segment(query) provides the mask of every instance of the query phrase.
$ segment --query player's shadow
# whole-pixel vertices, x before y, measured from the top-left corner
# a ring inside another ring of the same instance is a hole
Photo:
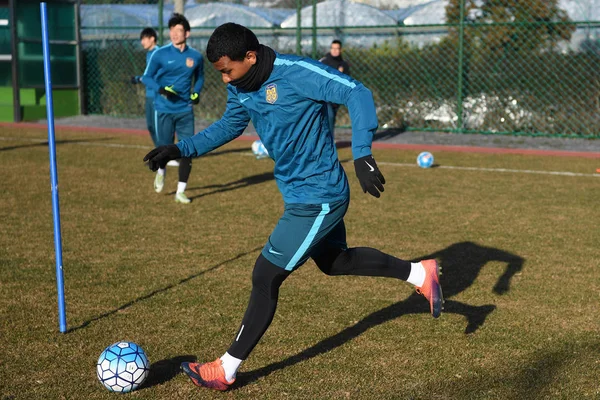
[[[273,172],[265,172],[267,173],[258,174],[245,177],[238,180],[222,184],[215,184],[189,188],[187,189],[188,193],[195,190],[210,189],[215,189],[211,191],[190,196],[189,199],[195,199],[215,194],[239,189],[269,181],[274,179]],[[175,192],[171,192],[170,195],[176,194]]]
[[[471,334],[484,324],[487,317],[495,310],[496,306],[492,304],[480,305],[472,305],[450,299],[471,286],[474,282],[482,269],[488,262],[497,261],[507,263],[506,268],[492,289],[495,294],[502,295],[510,291],[510,279],[523,268],[524,261],[522,257],[499,249],[482,246],[472,242],[457,243],[437,252],[420,257],[416,260],[436,258],[443,269],[443,274],[440,279],[446,301],[444,312],[462,315],[466,320],[465,334]],[[328,352],[346,343],[362,334],[371,328],[407,314],[430,313],[428,302],[420,295],[414,292],[407,298],[382,309],[372,313],[353,325],[299,353],[285,359],[255,370],[238,374],[236,389],[246,385],[279,370]]]
[[[47,140],[41,140],[33,143],[24,144],[4,147],[0,147],[0,151],[7,151],[21,149],[37,147],[48,147],[49,144]],[[90,138],[82,139],[55,140],[55,145],[71,144],[106,141],[113,139],[108,137],[104,138],[88,139]]]
[[[459,379],[448,380],[444,385],[444,398],[451,399],[461,399],[470,398],[474,399],[489,398],[489,393],[497,393],[496,398],[537,400],[551,398],[560,398],[560,396],[550,394],[552,389],[564,376],[570,365],[580,371],[586,370],[586,363],[596,354],[600,351],[600,343],[596,340],[590,340],[586,338],[571,338],[567,343],[557,343],[553,342],[551,346],[544,346],[530,354],[513,360],[509,359],[502,361],[508,373],[502,374],[502,379],[498,379],[496,369],[475,369],[475,373],[470,374]],[[434,383],[434,390],[439,389],[438,383]],[[507,393],[511,393],[510,397]]]
[[[122,305],[117,308],[90,319],[77,326],[68,329],[67,332],[68,333],[84,328],[93,322],[103,319],[117,313],[130,307],[141,301],[151,298],[158,294],[165,292],[216,269],[231,262],[262,249],[262,245],[255,248],[228,259],[220,262],[208,268],[183,278],[178,281],[153,291],[145,295],[132,300]]]
[[[143,385],[137,390],[148,388],[162,384],[172,379],[181,372],[180,367],[181,363],[186,362],[196,362],[196,357],[192,355],[184,355],[158,361],[151,364],[149,374]]]

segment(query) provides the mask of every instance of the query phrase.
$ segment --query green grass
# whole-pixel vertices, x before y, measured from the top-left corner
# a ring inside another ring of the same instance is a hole
[[[132,340],[142,345],[154,366],[145,387],[125,396],[132,399],[244,398],[255,399],[589,399],[600,397],[600,325],[599,218],[600,178],[449,169],[381,165],[388,183],[381,200],[360,193],[351,163],[345,162],[352,188],[352,203],[346,218],[349,246],[372,246],[408,260],[433,255],[442,263],[447,310],[438,321],[430,317],[425,299],[415,296],[409,284],[385,278],[326,277],[309,261],[282,285],[278,310],[270,329],[241,369],[234,390],[222,394],[196,388],[177,369],[180,360],[212,360],[221,355],[232,340],[246,306],[253,263],[284,207],[271,175],[272,162],[249,157],[249,142],[235,142],[217,151],[217,155],[195,160],[187,195],[196,199],[188,206],[176,204],[171,195],[153,193],[153,176],[140,162],[150,145],[147,137],[59,131],[57,144],[65,285],[69,334],[58,333],[52,219],[47,146],[31,140],[45,138],[45,131],[2,128],[0,145],[1,186],[0,203],[0,399],[117,399],[95,379],[95,361],[105,346],[119,340]],[[436,152],[436,162],[440,165],[592,173],[600,166],[597,159]],[[376,150],[379,161],[414,164],[416,151]],[[168,168],[166,193],[176,190],[176,169]],[[350,149],[341,149],[340,159],[351,159]]]

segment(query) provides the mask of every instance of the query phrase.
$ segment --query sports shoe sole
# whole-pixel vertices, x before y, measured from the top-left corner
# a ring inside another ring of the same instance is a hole
[[[437,318],[440,316],[443,309],[444,300],[441,286],[439,283],[439,278],[441,275],[441,268],[438,262],[434,260],[436,265],[436,272],[438,279],[438,283],[432,291],[432,317]]]
[[[177,197],[175,197],[175,201],[176,203],[185,204],[189,204],[191,203],[191,199],[190,201],[184,201],[180,199]]]
[[[193,384],[200,387],[204,387],[216,390],[222,391],[226,391],[230,387],[218,381],[206,381],[197,373],[191,369],[188,362],[183,362],[180,367],[183,372],[189,377]]]

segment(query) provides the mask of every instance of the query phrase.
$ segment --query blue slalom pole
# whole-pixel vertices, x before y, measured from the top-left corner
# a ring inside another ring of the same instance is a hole
[[[52,202],[54,229],[55,255],[56,257],[56,274],[58,301],[59,325],[59,329],[61,333],[66,333],[66,317],[62,257],[62,241],[61,237],[57,171],[56,164],[56,152],[52,90],[50,60],[50,54],[48,34],[47,3],[41,1],[40,6],[41,16],[43,57],[45,85],[49,150]]]

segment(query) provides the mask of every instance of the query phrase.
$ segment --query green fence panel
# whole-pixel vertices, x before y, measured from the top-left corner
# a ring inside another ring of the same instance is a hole
[[[343,40],[344,58],[350,63],[352,76],[365,84],[373,93],[381,127],[423,131],[474,132],[490,134],[531,135],[600,138],[600,20],[571,20],[556,0],[521,2],[514,0],[463,0],[463,20],[459,0],[446,1],[446,23],[429,25],[405,25],[366,27],[318,27],[316,34],[317,57],[327,53],[331,39]],[[85,99],[88,113],[118,116],[143,117],[144,86],[127,84],[130,77],[141,74],[145,67],[145,54],[139,42],[139,33],[149,22],[141,18],[130,18],[130,26],[82,26]],[[194,108],[197,118],[216,121],[225,109],[226,91],[218,73],[206,62],[205,82],[200,105]],[[261,42],[283,53],[296,53],[297,30],[275,27],[253,29]],[[214,27],[193,28],[188,44],[204,53],[207,41]],[[299,34],[303,55],[312,56],[313,31],[305,27]],[[337,124],[348,126],[351,122],[343,106],[338,115]],[[155,1],[145,3],[144,13],[159,12]],[[88,1],[83,4],[100,4],[102,1]],[[165,8],[164,13],[167,18],[171,9]]]

